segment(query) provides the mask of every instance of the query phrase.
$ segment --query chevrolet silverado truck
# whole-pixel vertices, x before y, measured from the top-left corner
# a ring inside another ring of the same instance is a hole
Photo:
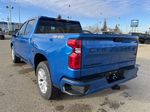
[[[37,79],[37,83],[39,91],[42,97],[46,99],[51,99],[56,98],[57,93],[61,92],[66,93],[70,95],[85,95],[97,92],[98,91],[115,86],[137,77],[137,73],[138,69],[136,66],[136,58],[138,46],[138,38],[134,36],[126,35],[115,35],[93,34],[84,34],[81,27],[80,22],[76,21],[45,17],[41,16],[29,20],[24,23],[19,31],[13,37],[11,41],[11,45],[12,62],[17,63],[23,61],[31,65],[35,71]]]

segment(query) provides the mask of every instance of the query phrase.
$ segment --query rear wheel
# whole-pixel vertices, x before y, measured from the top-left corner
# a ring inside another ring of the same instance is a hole
[[[52,81],[51,82],[51,77],[48,65],[48,62],[46,61],[42,61],[44,62],[40,62],[37,67],[36,72],[37,79],[38,83],[38,88],[40,92],[40,93],[43,98],[48,100],[56,98],[57,94],[58,96],[59,91],[55,86],[54,88]]]
[[[21,59],[18,57],[16,55],[14,51],[13,45],[11,49],[11,54],[13,63],[17,63],[21,62]]]

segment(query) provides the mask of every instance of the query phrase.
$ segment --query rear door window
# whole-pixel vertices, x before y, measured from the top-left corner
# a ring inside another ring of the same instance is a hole
[[[34,25],[35,21],[36,20],[30,20],[27,25],[25,32],[25,35],[29,35],[33,30]]]
[[[17,33],[21,36],[25,34],[25,31],[27,23],[26,21],[22,26],[19,32]]]

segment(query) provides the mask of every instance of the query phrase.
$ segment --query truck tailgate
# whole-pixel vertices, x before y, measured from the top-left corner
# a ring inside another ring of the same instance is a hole
[[[96,36],[98,37],[91,37],[83,38],[82,58],[82,65],[81,76],[85,76],[99,73],[106,72],[124,67],[130,66],[135,64],[136,59],[137,49],[138,44],[136,40],[136,38],[128,37],[118,37],[114,36],[106,37],[100,37]]]

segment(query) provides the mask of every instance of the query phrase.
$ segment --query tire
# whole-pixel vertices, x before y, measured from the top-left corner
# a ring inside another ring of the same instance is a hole
[[[13,45],[11,48],[11,52],[12,58],[13,63],[20,63],[21,61],[22,60],[18,57],[16,55],[14,51]]]
[[[5,37],[3,36],[5,35],[1,35],[0,38],[0,40],[4,40]]]
[[[2,37],[2,40],[6,39],[5,38],[4,34]]]
[[[36,71],[37,81],[38,87],[40,94],[44,99],[49,100],[55,99],[58,95],[59,91],[56,87],[54,87],[52,82],[51,79],[50,71],[48,66],[48,62],[46,61],[42,61],[44,62],[40,62],[37,67]]]

